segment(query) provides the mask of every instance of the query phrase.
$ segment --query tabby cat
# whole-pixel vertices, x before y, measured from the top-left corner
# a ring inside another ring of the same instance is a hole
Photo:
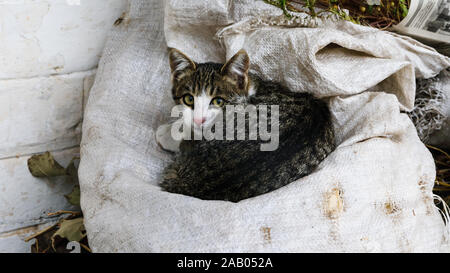
[[[183,123],[193,128],[189,134],[209,128],[218,117],[230,118],[223,114],[226,106],[243,106],[254,105],[260,115],[259,106],[277,105],[278,109],[276,114],[271,106],[266,108],[269,115],[278,114],[278,120],[267,119],[269,129],[276,125],[278,141],[276,149],[269,151],[263,151],[260,146],[269,142],[262,138],[238,140],[217,139],[207,140],[175,140],[171,135],[171,124],[166,124],[159,127],[156,134],[157,143],[165,149],[176,152],[175,160],[164,171],[160,187],[166,191],[191,196],[206,200],[223,200],[235,202],[275,190],[311,173],[335,148],[334,133],[329,110],[326,103],[307,93],[292,92],[279,83],[263,80],[249,72],[250,61],[246,52],[242,49],[225,64],[211,63],[196,63],[177,49],[169,48],[169,56],[172,73],[172,93],[175,103],[183,108]],[[251,126],[247,126],[244,133],[248,134]],[[249,122],[250,114],[246,114],[245,121]],[[236,125],[233,130],[238,130]]]

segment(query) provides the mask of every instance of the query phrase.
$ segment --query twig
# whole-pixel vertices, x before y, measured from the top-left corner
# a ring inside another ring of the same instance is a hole
[[[450,168],[450,164],[449,164],[445,162],[443,162],[439,160],[435,160],[435,163],[437,163],[444,166],[449,166]]]
[[[55,223],[55,224],[44,229],[35,234],[30,236],[31,237],[28,237],[23,241],[27,242],[37,237],[38,236],[43,234],[44,233],[45,233],[53,228],[59,224],[57,223]]]
[[[434,186],[433,191],[450,191],[450,188],[441,188],[435,187]]]
[[[64,214],[71,214],[72,216],[76,216],[81,215],[81,212],[78,212],[70,211],[61,210],[53,213],[49,213],[46,215],[51,216],[58,216]]]
[[[91,249],[87,246],[81,243],[79,243],[81,247],[82,247],[87,251],[90,253],[92,253]]]
[[[450,159],[450,155],[446,152],[441,149],[427,144],[426,146],[431,149],[438,151],[445,155],[446,157]]]
[[[448,187],[450,187],[450,184],[446,183],[447,182],[440,180],[438,177],[436,180],[436,184],[441,185]]]

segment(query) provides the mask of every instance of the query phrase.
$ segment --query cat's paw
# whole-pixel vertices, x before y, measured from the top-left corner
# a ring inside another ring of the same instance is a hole
[[[181,141],[177,141],[172,137],[171,132],[172,125],[171,123],[169,124],[164,124],[158,127],[157,131],[156,132],[156,141],[159,146],[163,149],[167,151],[174,152],[179,152],[180,148],[179,149]]]

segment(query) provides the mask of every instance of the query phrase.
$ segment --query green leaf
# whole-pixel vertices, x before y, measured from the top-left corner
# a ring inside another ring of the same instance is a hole
[[[85,237],[86,237],[86,231],[83,223],[83,219],[84,218],[81,217],[70,220],[64,220],[60,223],[58,231],[56,231],[53,235],[51,239],[53,248],[55,249],[55,245],[54,244],[56,236],[67,239],[70,242],[74,241],[79,242]]]
[[[399,6],[402,13],[402,18],[405,18],[407,16],[408,12],[408,10],[407,5],[405,0],[400,0],[399,2]]]
[[[57,162],[54,159],[50,152],[48,152],[39,155],[35,155],[28,159],[28,166],[29,170],[33,176],[38,177],[53,177],[66,175],[66,170]]]
[[[65,196],[65,197],[69,203],[75,206],[80,206],[80,187],[81,186],[77,185],[73,188],[72,192],[66,195]]]

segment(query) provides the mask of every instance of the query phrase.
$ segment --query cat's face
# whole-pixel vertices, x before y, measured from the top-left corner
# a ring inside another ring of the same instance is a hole
[[[195,130],[198,130],[211,125],[216,117],[223,109],[226,103],[237,96],[248,96],[249,88],[248,70],[249,68],[249,58],[246,52],[241,50],[225,64],[207,63],[197,64],[177,49],[170,48],[169,53],[170,65],[172,72],[172,93],[175,103],[184,107],[183,115],[184,123]]]

